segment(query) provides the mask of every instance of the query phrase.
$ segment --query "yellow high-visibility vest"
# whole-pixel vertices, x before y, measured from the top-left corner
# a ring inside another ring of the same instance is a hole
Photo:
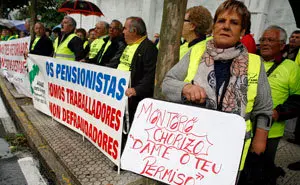
[[[58,40],[59,38],[57,37],[54,43],[54,58],[59,58],[61,59],[75,61],[75,55],[68,47],[69,42],[75,37],[77,37],[77,35],[73,33],[72,33],[58,46]]]

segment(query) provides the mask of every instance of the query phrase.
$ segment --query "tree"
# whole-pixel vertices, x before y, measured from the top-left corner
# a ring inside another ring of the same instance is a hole
[[[18,9],[24,6],[24,5],[28,5],[29,0],[0,0],[1,4],[0,9],[0,18],[8,18],[9,13],[14,10],[17,9]]]
[[[168,72],[179,59],[179,53],[180,41],[183,24],[184,17],[186,9],[187,4],[187,0],[164,0],[164,4],[163,15],[160,34],[160,44],[159,48],[157,65],[156,70],[154,95],[156,98],[163,99],[161,92],[161,85],[166,73]]]
[[[64,14],[62,13],[57,12],[57,10],[61,5],[64,1],[65,0],[46,0],[48,1],[40,0],[36,0],[36,9],[33,11],[37,14],[35,15],[41,15],[42,19],[41,18],[41,22],[45,23],[46,27],[51,27],[55,26],[60,23],[60,22],[63,18]],[[32,3],[28,6],[20,8],[18,15],[17,14],[16,19],[23,20],[30,17],[28,17],[30,14],[30,10],[33,6],[33,3]],[[33,2],[33,1],[34,0],[30,1]]]

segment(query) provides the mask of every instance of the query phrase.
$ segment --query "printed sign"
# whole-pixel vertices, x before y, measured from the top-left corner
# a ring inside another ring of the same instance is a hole
[[[31,98],[31,94],[29,88],[29,83],[27,71],[26,66],[26,61],[24,57],[24,52],[29,50],[30,37],[24,37],[26,38],[22,38],[9,41],[1,41],[0,44],[0,64],[1,62],[0,69],[1,67],[0,72],[1,75],[6,77],[10,83],[14,84],[15,87],[18,92],[18,93],[23,94]]]
[[[202,185],[220,184],[225,185],[230,184],[234,185],[239,166],[246,128],[245,122],[243,118],[237,115],[219,112],[195,107],[172,103],[150,99],[145,99],[140,102],[135,115],[132,127],[130,131],[124,151],[121,158],[121,168],[170,184],[197,185],[204,184]]]
[[[34,106],[39,110],[51,116],[56,120],[73,130],[83,135],[107,156],[116,164],[118,165],[120,161],[120,157],[122,130],[126,99],[125,91],[128,86],[128,82],[130,73],[104,67],[77,62],[58,59],[34,55],[29,55],[28,61],[31,86],[31,91],[33,91],[33,98]]]

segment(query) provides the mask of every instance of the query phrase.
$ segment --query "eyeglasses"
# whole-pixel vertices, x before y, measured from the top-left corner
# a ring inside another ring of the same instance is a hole
[[[184,22],[192,22],[190,20],[184,19]]]
[[[282,41],[278,39],[268,38],[260,38],[259,40],[261,43],[264,42],[274,43],[275,42]]]

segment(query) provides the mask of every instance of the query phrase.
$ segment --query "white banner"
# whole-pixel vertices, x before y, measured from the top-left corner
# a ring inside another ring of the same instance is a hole
[[[28,51],[30,42],[30,37],[24,37],[26,38],[22,38],[9,41],[1,41],[0,44],[0,57],[1,67],[0,71],[1,75],[6,77],[10,83],[11,82],[14,85],[19,94],[23,94],[29,97],[31,97],[30,88],[29,90],[30,85],[29,84],[28,75],[26,67],[26,61],[24,58],[24,51]]]
[[[33,92],[33,100],[35,108],[51,116],[56,120],[73,130],[83,135],[99,149],[116,164],[119,165],[120,161],[121,142],[122,132],[123,120],[127,98],[125,95],[125,91],[128,85],[130,73],[109,68],[72,61],[68,61],[35,55],[29,55],[28,62],[30,81]]]
[[[245,120],[238,115],[225,113],[189,106],[161,101],[150,99],[144,99],[138,106],[125,148],[121,158],[121,168],[170,184],[197,185],[234,185],[238,171],[246,128]]]

